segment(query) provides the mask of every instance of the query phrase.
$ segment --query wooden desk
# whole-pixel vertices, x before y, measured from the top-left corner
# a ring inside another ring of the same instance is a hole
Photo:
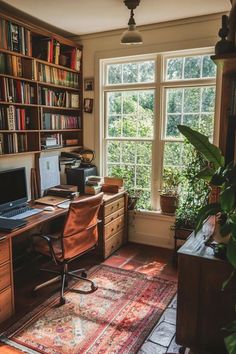
[[[212,225],[209,224],[195,237],[193,233],[186,242],[180,249],[178,253],[178,285],[177,308],[176,341],[179,345],[191,348],[193,353],[203,353],[221,354],[225,353],[223,338],[223,333],[220,329],[230,322],[235,319],[235,309],[236,289],[234,285],[235,281],[232,281],[225,291],[221,291],[221,287],[224,281],[228,278],[232,271],[232,268],[228,262],[214,257],[212,249],[205,246],[205,235],[212,234]]]
[[[31,230],[38,226],[43,225],[66,215],[68,210],[57,207],[54,212],[43,211],[43,212],[32,216],[26,219],[27,223],[24,227],[13,231],[9,233],[0,232],[0,323],[11,317],[14,313],[14,282],[13,271],[12,248],[12,239],[21,235],[26,232]],[[104,194],[104,198],[102,206],[100,210],[100,217],[102,221],[99,234],[98,250],[99,254],[103,259],[106,258],[127,241],[127,196],[125,192],[114,194]],[[35,204],[35,207],[44,209],[44,205]],[[78,198],[79,199],[89,198],[91,196],[85,195]]]

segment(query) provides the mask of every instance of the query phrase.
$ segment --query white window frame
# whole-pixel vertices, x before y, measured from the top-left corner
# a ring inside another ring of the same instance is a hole
[[[191,79],[179,80],[165,80],[165,76],[167,59],[171,58],[209,55],[213,54],[213,48],[190,50],[183,50],[178,52],[158,53],[128,57],[105,59],[101,60],[100,64],[101,86],[100,96],[102,119],[101,124],[102,126],[100,140],[102,147],[102,152],[103,160],[101,173],[106,176],[107,172],[107,168],[106,164],[107,158],[106,143],[107,141],[116,140],[116,138],[108,138],[107,135],[106,111],[107,103],[105,99],[107,92],[144,89],[154,89],[155,102],[154,107],[154,114],[153,139],[143,139],[146,141],[152,141],[152,169],[151,192],[151,203],[152,209],[157,211],[160,209],[159,200],[159,192],[162,182],[161,180],[163,168],[163,162],[164,144],[168,141],[183,141],[180,139],[166,139],[164,135],[165,134],[166,112],[166,96],[165,98],[166,89],[171,88],[214,86],[216,87],[216,78]],[[147,60],[154,60],[156,70],[155,81],[152,83],[139,83],[106,85],[106,80],[107,66],[113,64],[118,64],[145,61]],[[213,142],[215,141],[216,133],[216,118],[215,116],[214,129],[214,135]],[[135,138],[117,138],[117,140],[135,140]],[[143,138],[137,138],[139,142]]]

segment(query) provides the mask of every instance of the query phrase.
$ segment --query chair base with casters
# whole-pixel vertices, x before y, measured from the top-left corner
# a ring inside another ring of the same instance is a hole
[[[44,235],[40,234],[32,235],[34,250],[42,254],[42,255],[50,257],[53,262],[60,268],[59,271],[44,269],[43,270],[57,276],[52,279],[47,281],[35,287],[34,292],[46,286],[59,281],[61,282],[60,293],[60,303],[61,305],[65,304],[64,290],[68,285],[69,278],[73,278],[84,281],[89,283],[92,290],[85,293],[93,292],[98,289],[94,282],[87,278],[87,275],[85,269],[80,269],[69,271],[68,267],[69,263],[94,249],[98,243],[98,224],[101,222],[98,218],[98,214],[101,203],[102,203],[103,193],[97,195],[84,200],[73,201],[70,205],[63,231],[58,235]]]
[[[48,269],[40,269],[40,271],[43,271],[57,276],[36,286],[33,290],[33,292],[35,292],[49,285],[56,283],[60,281],[61,282],[60,295],[60,305],[64,305],[66,301],[64,295],[65,288],[69,287],[68,286],[68,278],[70,277],[90,283],[91,289],[88,293],[96,291],[98,288],[94,282],[89,279],[87,279],[87,274],[85,269],[84,268],[78,269],[71,271],[68,270],[68,263],[64,263],[60,264],[61,267],[61,271],[56,271]],[[80,275],[76,274],[78,273],[82,275]]]
[[[41,268],[40,271],[43,271],[57,276],[47,281],[36,286],[33,290],[33,292],[35,292],[47,286],[55,283],[60,281],[61,282],[60,293],[60,305],[64,305],[66,301],[65,302],[64,292],[66,287],[68,287],[68,278],[70,277],[75,278],[79,280],[82,280],[91,284],[91,291],[89,292],[93,292],[97,290],[98,288],[94,282],[93,282],[89,279],[87,279],[87,274],[85,269],[83,268],[71,271],[68,270],[68,267],[69,263],[74,259],[72,259],[68,262],[65,261],[60,263],[56,260],[54,252],[52,247],[52,240],[51,238],[47,236],[38,235],[34,235],[31,237],[38,237],[45,240],[46,239],[48,243],[51,255],[53,259],[55,264],[61,268],[60,271],[58,271],[47,269]],[[89,251],[87,251],[83,253],[82,252],[81,256],[86,253]],[[94,247],[89,250],[92,250],[96,247]],[[81,276],[77,274],[78,273],[82,274],[81,275]]]

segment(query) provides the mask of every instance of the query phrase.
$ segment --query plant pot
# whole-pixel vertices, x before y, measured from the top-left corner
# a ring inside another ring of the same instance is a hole
[[[161,195],[160,196],[160,204],[162,212],[168,214],[174,214],[176,210],[178,203],[178,197],[176,196],[164,194],[163,194]]]

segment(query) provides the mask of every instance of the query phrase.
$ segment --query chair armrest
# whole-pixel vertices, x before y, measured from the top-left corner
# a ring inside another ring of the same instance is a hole
[[[47,242],[50,252],[52,258],[56,265],[57,264],[59,263],[57,262],[55,254],[52,243],[52,238],[48,236],[39,234],[33,234],[35,235],[31,235],[32,238],[37,237]]]

